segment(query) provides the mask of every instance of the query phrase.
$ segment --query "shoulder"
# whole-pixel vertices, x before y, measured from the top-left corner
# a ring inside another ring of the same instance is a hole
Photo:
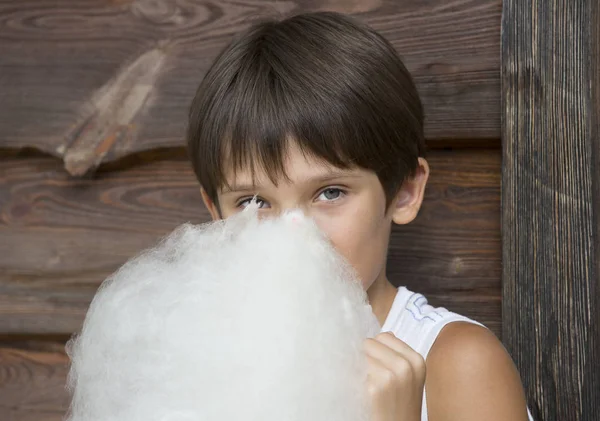
[[[458,420],[465,421],[486,419],[490,421],[511,420],[527,420],[526,403],[520,377],[509,355],[495,335],[481,326],[465,322],[456,322],[447,325],[439,334],[427,358],[427,374],[426,387],[429,421],[451,421]]]

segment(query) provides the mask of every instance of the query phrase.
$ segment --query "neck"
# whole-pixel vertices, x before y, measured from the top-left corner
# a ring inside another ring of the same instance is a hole
[[[383,274],[368,288],[367,293],[370,305],[381,326],[383,325],[391,308],[397,292],[397,288],[392,285],[384,274]]]

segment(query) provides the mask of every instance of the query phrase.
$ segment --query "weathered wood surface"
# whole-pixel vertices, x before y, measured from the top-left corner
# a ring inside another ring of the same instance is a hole
[[[59,343],[40,343],[29,343],[27,348],[6,346],[0,344],[0,420],[5,421],[63,421],[69,402],[69,397],[65,387],[68,368],[68,358],[64,352],[64,346]]]
[[[274,1],[244,0],[233,2],[186,2],[171,0],[57,0],[50,3],[42,0],[0,1],[0,148],[35,147],[63,159],[70,174],[81,175],[93,170],[100,162],[108,162],[138,151],[182,145],[189,103],[201,78],[218,51],[256,16],[277,13],[288,14],[311,10],[337,10],[358,15],[390,39],[404,57],[415,78],[424,101],[427,116],[426,133],[430,139],[469,139],[476,144],[499,138],[500,118],[499,44],[501,0],[432,0],[427,2],[383,0]]]
[[[188,163],[175,157],[180,152],[174,151],[170,160],[146,162],[142,158],[128,169],[100,171],[94,179],[70,179],[57,160],[48,158],[4,158],[0,166],[0,333],[65,334],[78,330],[89,303],[100,282],[129,258],[183,222],[199,223],[209,220],[201,201],[198,186]],[[394,229],[390,250],[389,274],[394,281],[430,295],[435,302],[479,319],[498,333],[500,329],[500,150],[467,151],[437,151],[430,156],[432,175],[422,212],[413,224]]]
[[[503,136],[503,196],[503,339],[518,365],[530,399],[530,406],[536,420],[547,421],[560,420],[579,421],[597,420],[600,413],[600,3],[596,0],[549,0],[544,2],[529,0],[505,0],[502,28]]]

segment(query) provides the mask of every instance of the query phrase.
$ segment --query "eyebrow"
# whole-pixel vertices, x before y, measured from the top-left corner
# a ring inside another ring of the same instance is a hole
[[[346,178],[356,178],[360,176],[357,174],[351,174],[347,172],[333,171],[325,174],[304,179],[298,182],[298,184],[318,184],[337,179]],[[224,187],[222,191],[222,195],[223,194],[238,192],[247,192],[255,190],[261,187],[259,184],[232,184],[230,188]]]

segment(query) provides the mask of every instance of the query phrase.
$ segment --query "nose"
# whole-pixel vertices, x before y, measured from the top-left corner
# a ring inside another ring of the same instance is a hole
[[[283,217],[288,220],[292,222],[297,223],[304,219],[305,216],[303,211],[301,209],[297,208],[292,208],[294,209],[286,210],[284,213]]]

